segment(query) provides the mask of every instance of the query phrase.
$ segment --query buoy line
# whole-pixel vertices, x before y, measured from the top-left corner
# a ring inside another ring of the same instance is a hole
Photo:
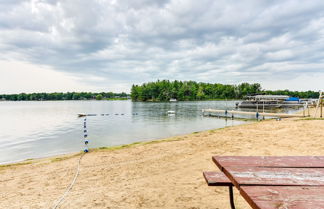
[[[80,171],[80,166],[81,160],[85,154],[89,152],[89,150],[88,146],[89,140],[87,139],[88,135],[87,129],[87,125],[86,123],[87,119],[85,116],[83,126],[84,145],[85,145],[83,152],[84,151],[81,155],[78,161],[76,172],[74,177],[71,183],[67,188],[65,192],[63,194],[59,199],[57,199],[55,204],[52,208],[52,209],[56,209],[63,201],[64,199],[70,191],[75,183]]]

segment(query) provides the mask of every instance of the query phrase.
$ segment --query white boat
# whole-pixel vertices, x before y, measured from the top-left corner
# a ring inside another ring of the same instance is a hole
[[[177,102],[177,99],[173,98],[172,98],[168,101],[173,102]]]
[[[171,115],[175,114],[175,111],[173,111],[169,110],[168,112],[167,110],[167,114]]]
[[[274,108],[295,107],[302,107],[303,105],[297,97],[291,97],[284,95],[258,95],[254,96],[247,96],[244,101],[240,103],[236,103],[236,106],[240,108]]]

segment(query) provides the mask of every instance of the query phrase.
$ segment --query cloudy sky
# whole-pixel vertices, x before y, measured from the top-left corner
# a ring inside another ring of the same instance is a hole
[[[224,0],[90,0],[0,0],[0,93],[71,91],[102,91],[129,92],[131,85],[161,79],[193,80],[204,82],[234,84],[245,82],[257,82],[267,89],[317,90],[324,89],[324,0],[303,1],[291,0],[242,0],[238,1]]]

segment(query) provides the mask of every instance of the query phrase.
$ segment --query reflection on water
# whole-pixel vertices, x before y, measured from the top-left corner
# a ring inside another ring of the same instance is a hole
[[[32,101],[28,102],[0,102],[0,113],[1,117],[0,124],[0,163],[12,162],[30,158],[34,158],[78,151],[83,149],[83,120],[77,117],[77,113],[96,113],[100,115],[87,118],[90,147],[110,146],[130,143],[140,141],[156,139],[210,129],[223,127],[227,125],[235,125],[243,123],[242,121],[236,121],[214,118],[202,117],[201,110],[205,108],[232,109],[235,105],[235,101],[227,101],[180,102],[166,103],[146,103],[126,101],[43,101],[41,102]],[[167,115],[168,110],[176,111],[176,115]],[[101,116],[102,113],[110,115]]]

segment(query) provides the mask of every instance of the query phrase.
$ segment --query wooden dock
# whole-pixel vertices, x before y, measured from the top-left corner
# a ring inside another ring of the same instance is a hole
[[[202,111],[203,115],[208,114],[206,115],[210,115],[213,113],[222,113],[228,116],[229,117],[236,115],[247,115],[256,116],[257,112],[236,111],[234,110],[226,110],[208,109],[203,109]],[[261,117],[272,117],[283,118],[300,117],[305,117],[304,115],[300,114],[296,114],[278,113],[272,113],[258,112],[258,116]]]

